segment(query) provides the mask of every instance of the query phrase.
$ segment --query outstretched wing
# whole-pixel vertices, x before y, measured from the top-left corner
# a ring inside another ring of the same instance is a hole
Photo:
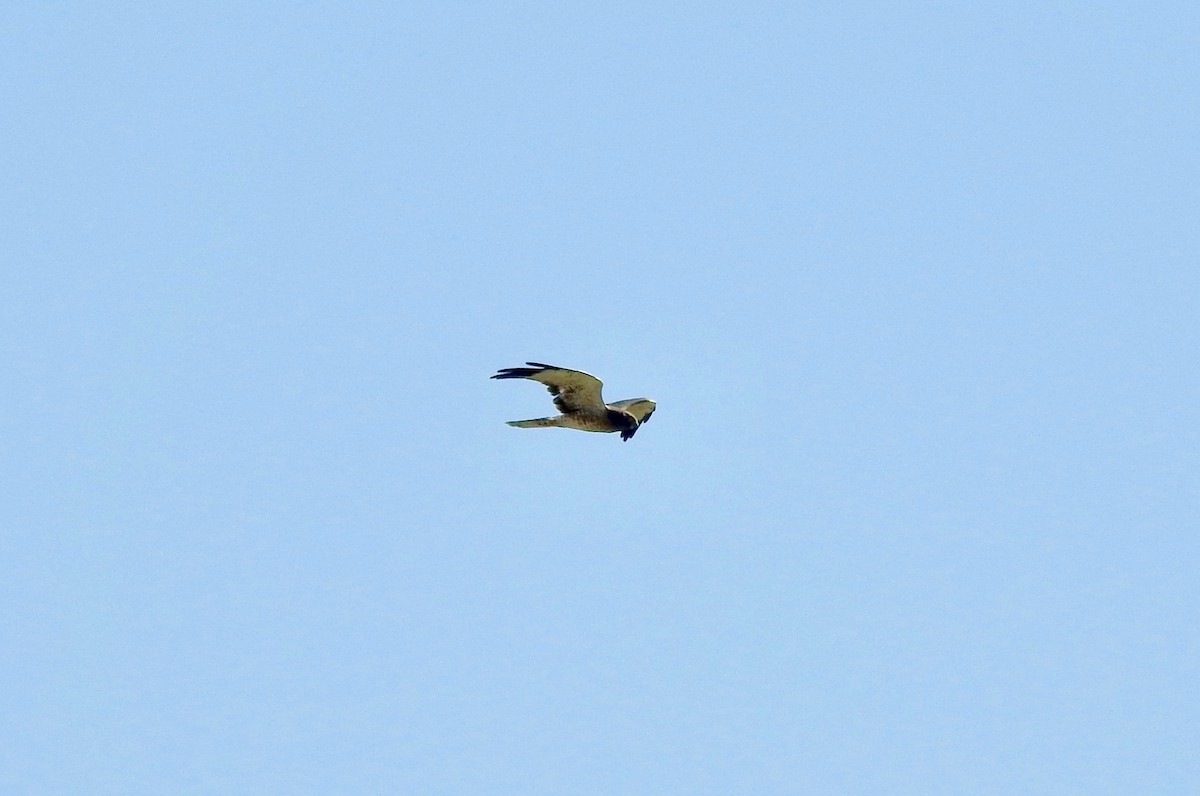
[[[537,381],[545,385],[553,396],[556,407],[564,414],[586,413],[591,414],[604,413],[606,408],[601,396],[602,382],[595,377],[584,372],[535,362],[526,362],[531,367],[502,369],[490,378],[497,379],[508,379],[523,378]]]
[[[613,402],[610,406],[620,409],[627,412],[635,417],[640,425],[646,423],[655,410],[656,404],[654,401],[646,398],[637,398]]]

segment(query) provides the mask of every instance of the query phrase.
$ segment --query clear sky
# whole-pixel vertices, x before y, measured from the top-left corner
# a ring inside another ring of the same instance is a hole
[[[0,334],[0,792],[7,794],[1198,794],[1200,787],[1200,7],[1195,3],[440,3],[15,3],[3,13]],[[659,410],[635,438],[504,426],[553,409],[539,384],[487,378],[530,359],[597,373],[609,399],[651,396]]]

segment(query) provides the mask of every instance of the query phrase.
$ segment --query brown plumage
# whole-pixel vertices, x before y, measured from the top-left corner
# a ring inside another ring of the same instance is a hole
[[[534,362],[526,362],[527,367],[501,369],[492,379],[529,379],[544,384],[554,397],[554,405],[562,413],[558,416],[519,421],[508,421],[509,425],[522,428],[541,427],[558,427],[597,432],[620,432],[624,442],[633,437],[639,427],[649,419],[656,407],[655,402],[647,398],[629,399],[606,405],[601,396],[602,381],[585,372]]]

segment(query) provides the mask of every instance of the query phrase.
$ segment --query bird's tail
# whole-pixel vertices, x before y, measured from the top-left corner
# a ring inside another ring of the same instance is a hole
[[[561,417],[546,417],[546,418],[512,421],[507,421],[507,425],[520,428],[528,428],[557,427],[561,425]]]

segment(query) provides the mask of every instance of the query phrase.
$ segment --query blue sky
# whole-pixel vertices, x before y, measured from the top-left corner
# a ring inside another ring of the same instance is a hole
[[[25,4],[6,10],[0,64],[5,279],[0,282],[2,468],[0,790],[9,794],[731,794],[1188,794],[1200,791],[1200,453],[1200,49],[1200,12],[1194,3],[437,4]],[[608,399],[650,395],[660,409],[635,439],[503,424],[551,409],[539,385],[486,378],[529,359],[582,368],[605,379]]]

